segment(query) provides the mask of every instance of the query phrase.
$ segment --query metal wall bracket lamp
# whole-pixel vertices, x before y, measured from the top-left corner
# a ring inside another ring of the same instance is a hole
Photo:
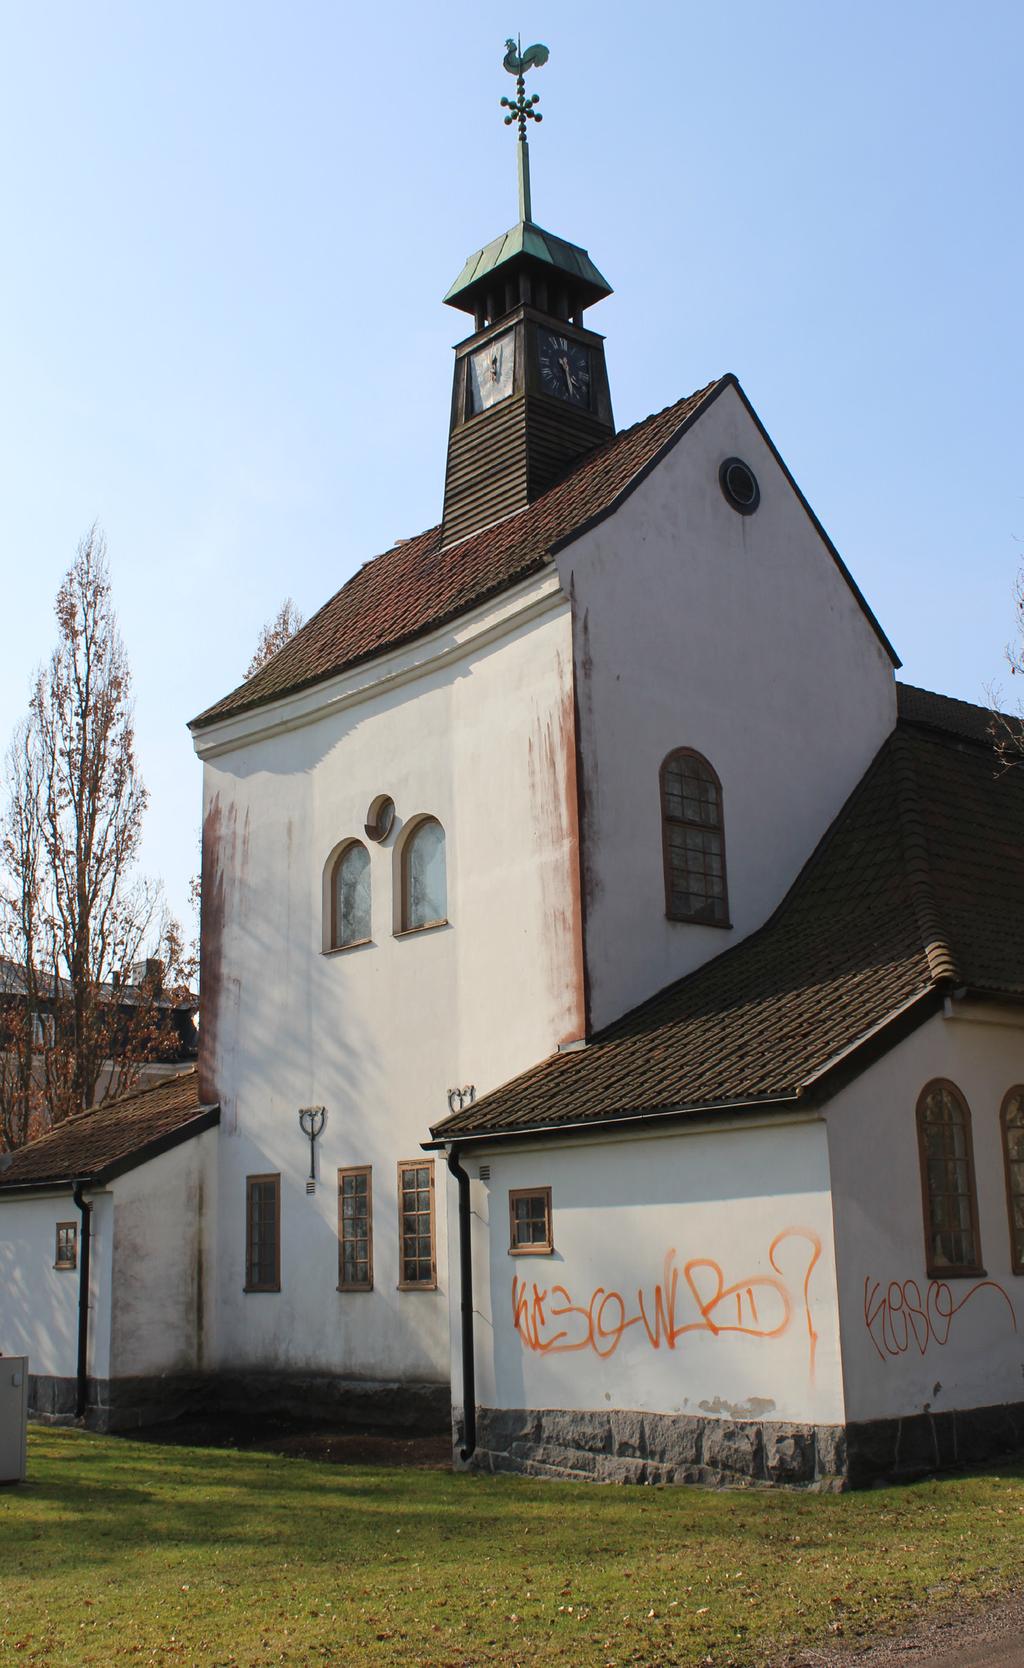
[[[316,1186],[316,1157],[315,1142],[322,1132],[326,1122],[326,1108],[322,1106],[314,1106],[300,1109],[298,1115],[301,1129],[310,1141],[310,1172],[306,1184],[306,1194],[314,1194]]]

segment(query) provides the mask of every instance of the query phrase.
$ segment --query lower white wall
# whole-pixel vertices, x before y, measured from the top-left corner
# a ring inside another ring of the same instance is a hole
[[[934,1017],[835,1098],[827,1112],[834,1207],[847,1414],[851,1422],[1024,1400],[1024,1278],[1011,1272],[1006,1189],[999,1119],[1003,1097],[1013,1085],[1024,1082],[1024,1030],[1016,1013],[987,1008],[954,1005],[960,1017]],[[916,1103],[928,1080],[947,1077],[963,1092],[971,1112],[984,1278],[928,1280],[916,1122]]]
[[[28,1355],[30,1374],[72,1377],[76,1375],[79,1301],[79,1271],[55,1269],[56,1222],[76,1222],[79,1227],[79,1259],[81,1255],[81,1217],[68,1191],[37,1197],[0,1199],[0,1354]],[[112,1199],[109,1193],[86,1196],[93,1205],[90,1280],[89,1374],[100,1379],[108,1376],[110,1352],[110,1286]]]
[[[211,1252],[214,1236],[211,1217],[216,1201],[217,1130],[213,1128],[123,1175],[114,1184],[113,1278],[116,1290],[111,1339],[111,1376],[118,1377],[198,1370],[206,1364],[207,1311],[212,1292]]]
[[[585,1410],[609,1408],[830,1424],[844,1420],[826,1134],[822,1121],[726,1125],[726,1127],[463,1156],[472,1180],[477,1402],[492,1407]],[[542,1257],[509,1255],[509,1189],[551,1186],[555,1253]],[[460,1387],[458,1328],[454,1328],[453,1385]],[[480,1162],[491,1165],[489,1182],[477,1180]]]

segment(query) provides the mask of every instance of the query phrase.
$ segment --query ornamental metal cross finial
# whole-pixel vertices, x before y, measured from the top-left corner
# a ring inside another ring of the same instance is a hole
[[[542,121],[543,117],[535,108],[539,101],[539,95],[525,96],[525,72],[533,67],[541,67],[549,58],[549,48],[538,43],[522,51],[520,39],[507,38],[503,64],[505,69],[516,78],[516,97],[514,101],[503,95],[500,104],[508,112],[504,118],[506,126],[517,122],[518,140],[518,167],[520,220],[530,221],[532,217],[528,142],[526,136],[528,120]]]

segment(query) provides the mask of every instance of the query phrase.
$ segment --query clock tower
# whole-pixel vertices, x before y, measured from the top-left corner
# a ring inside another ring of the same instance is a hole
[[[542,229],[532,221],[527,120],[540,121],[537,96],[525,97],[525,72],[546,62],[548,49],[538,44],[523,53],[516,42],[508,41],[504,65],[516,77],[517,99],[502,98],[507,124],[517,123],[520,219],[514,227],[471,257],[443,300],[473,317],[473,333],[457,344],[443,514],[443,543],[451,544],[527,505],[558,480],[574,461],[614,434],[603,339],[584,324],[584,310],[613,292],[585,250]]]

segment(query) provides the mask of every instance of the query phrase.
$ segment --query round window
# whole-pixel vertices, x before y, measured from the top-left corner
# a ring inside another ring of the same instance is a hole
[[[747,464],[737,457],[729,457],[720,465],[719,478],[722,491],[727,502],[739,513],[746,515],[752,514],[759,507],[760,491],[757,479]]]
[[[390,832],[394,822],[395,806],[390,796],[383,794],[378,796],[371,802],[364,827],[367,838],[377,842],[385,840]]]

